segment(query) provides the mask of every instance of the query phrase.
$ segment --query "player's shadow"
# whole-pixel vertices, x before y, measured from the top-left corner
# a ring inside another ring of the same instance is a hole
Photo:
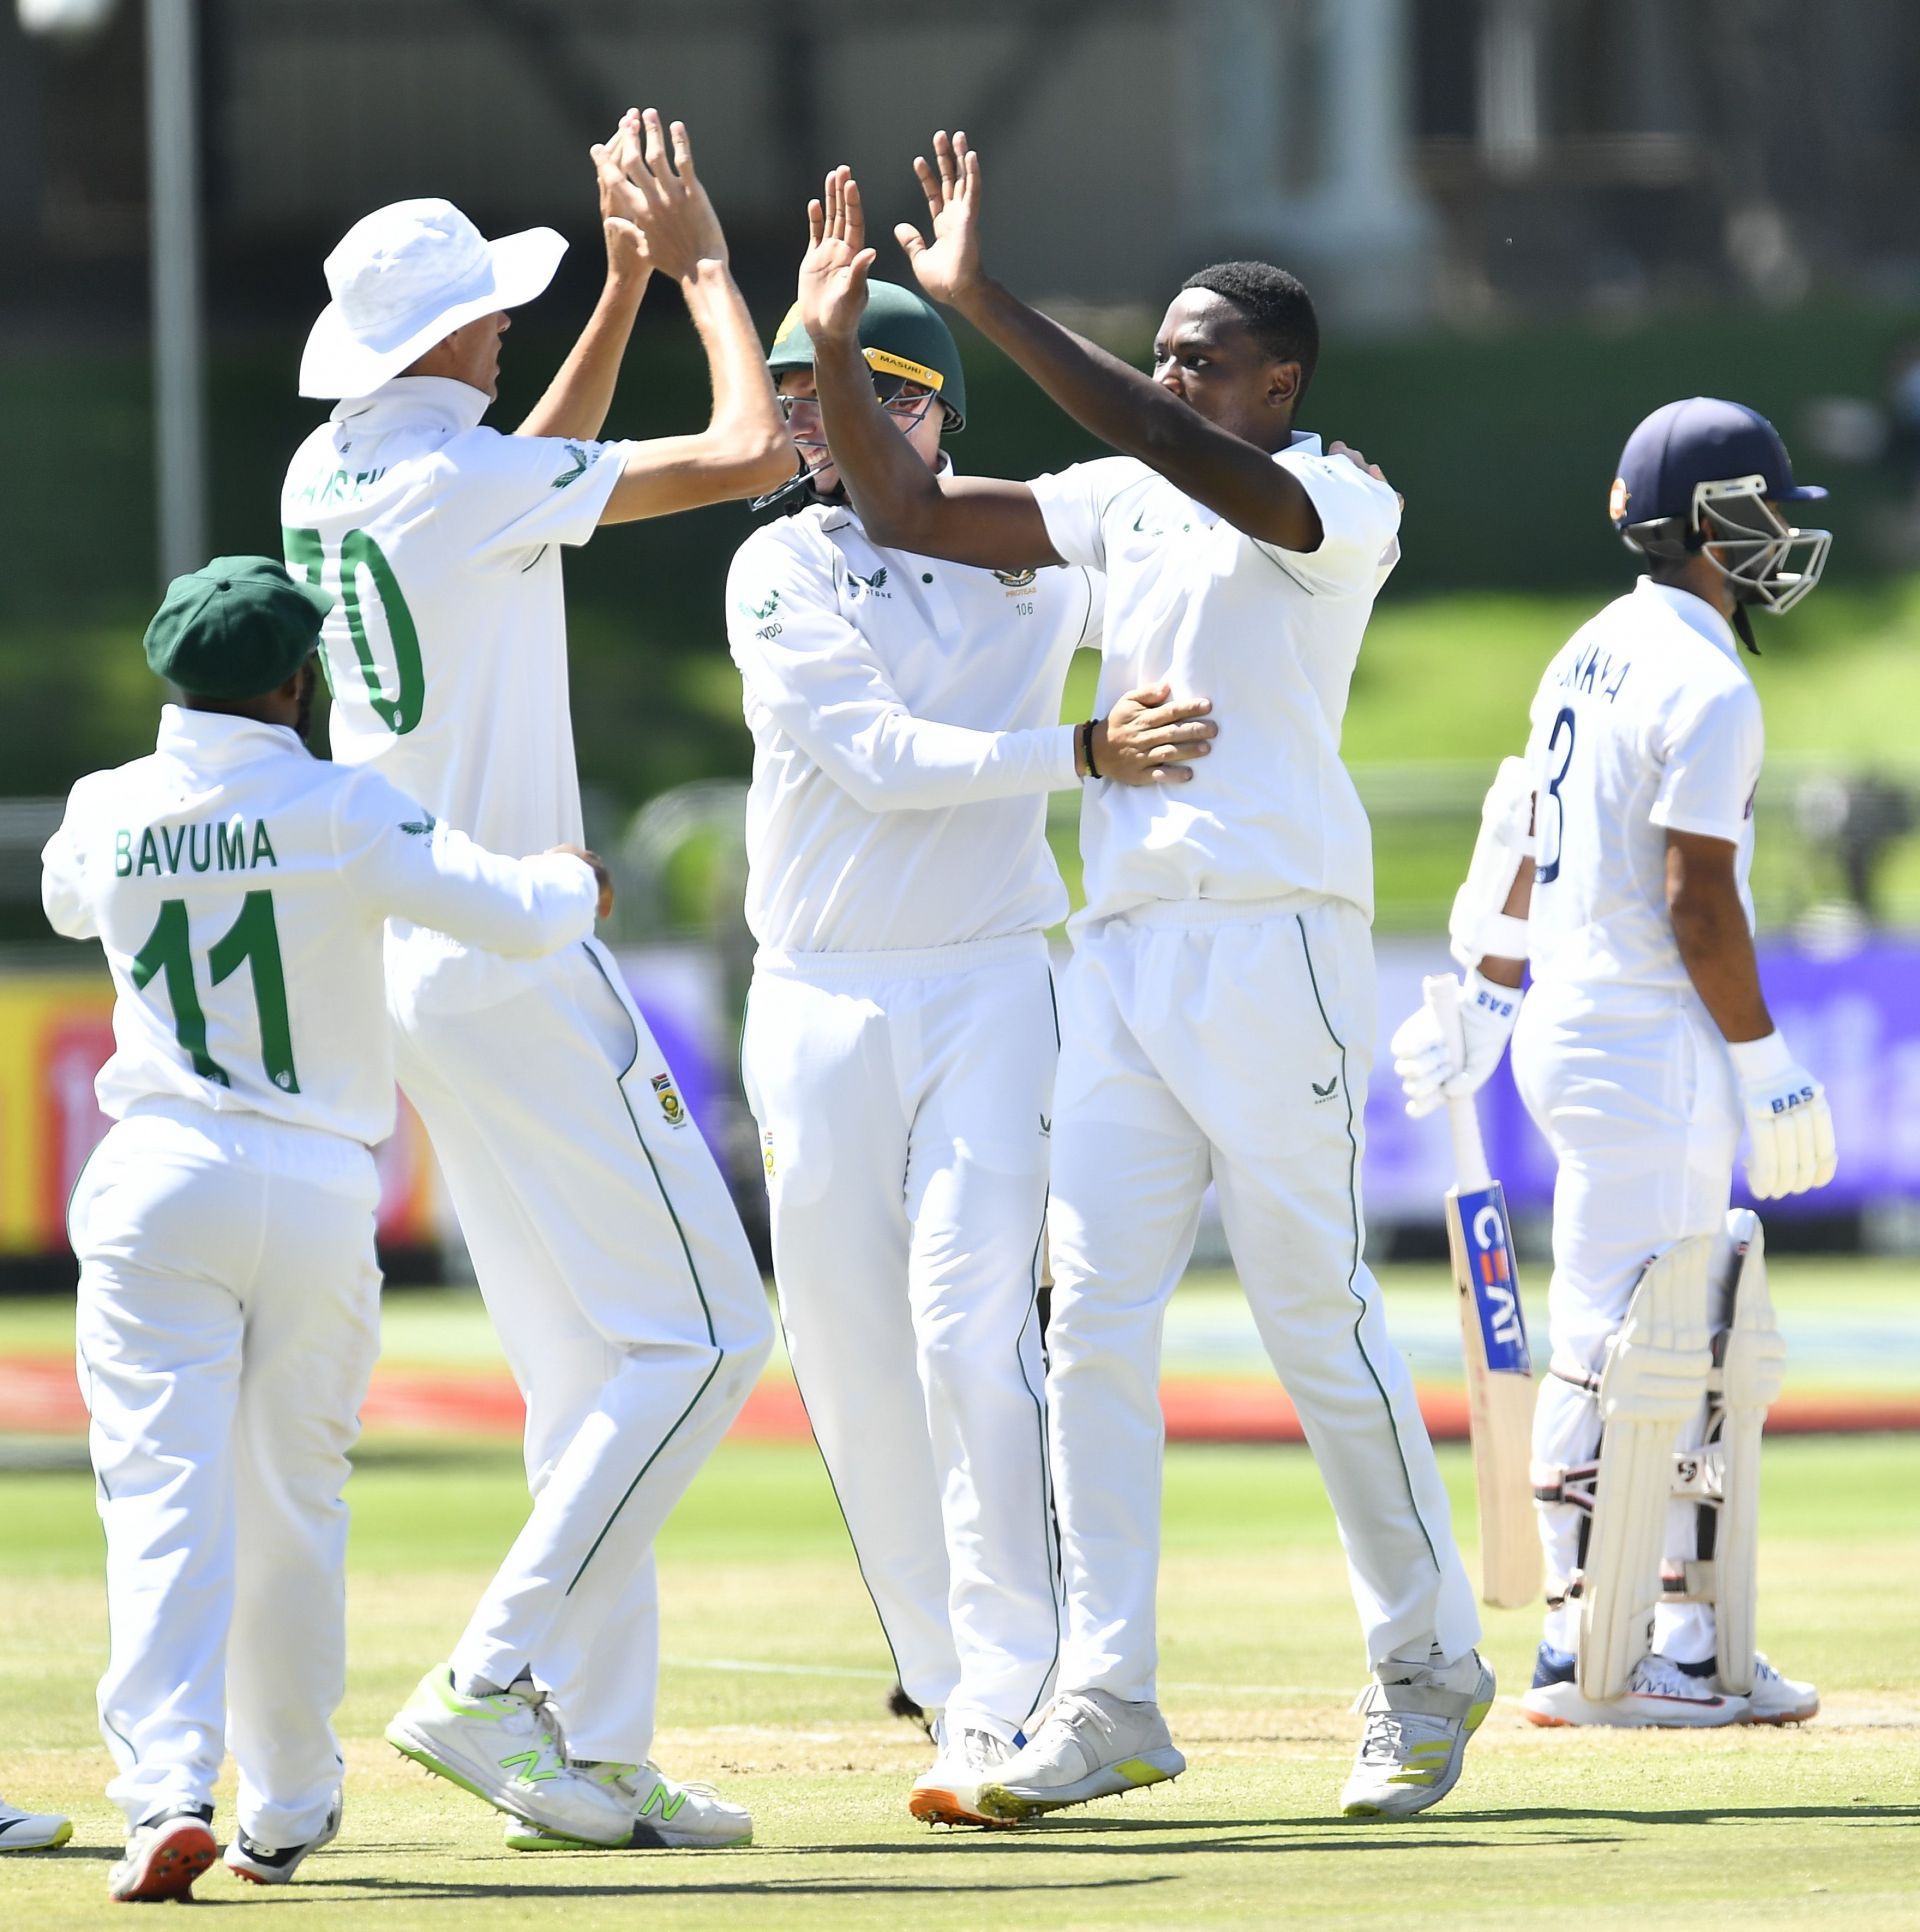
[[[803,1878],[662,1881],[653,1867],[626,1883],[582,1884],[383,1877],[301,1879],[298,1890],[376,1893],[382,1897],[447,1900],[504,1898],[569,1900],[647,1896],[654,1898],[712,1898],[843,1897],[919,1895],[935,1897],[964,1894],[1084,1893],[1137,1888],[1170,1882],[1174,1874],[984,1884],[968,1879],[947,1883],[912,1880]],[[802,1848],[767,1848],[783,1854]],[[844,1853],[862,1848],[842,1846],[833,1848]],[[875,1848],[898,1853],[900,1845]]]
[[[1740,1821],[1807,1820],[1911,1824],[1920,1821],[1920,1805],[1887,1805],[1863,1803],[1837,1803],[1822,1805],[1757,1805],[1720,1804],[1652,1810],[1605,1806],[1523,1807],[1498,1811],[1448,1811],[1444,1821],[1457,1823],[1610,1821],[1648,1825],[1674,1824],[1693,1825]]]

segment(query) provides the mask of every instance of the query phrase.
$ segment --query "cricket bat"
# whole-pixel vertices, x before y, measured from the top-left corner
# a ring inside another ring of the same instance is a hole
[[[1458,1292],[1481,1541],[1482,1600],[1493,1606],[1520,1607],[1538,1600],[1542,1585],[1542,1562],[1530,1476],[1530,1449],[1534,1395],[1532,1369],[1504,1189],[1490,1174],[1473,1097],[1447,1100],[1456,1178],[1444,1199],[1451,1265]],[[1426,1004],[1457,1049],[1460,1041],[1459,982],[1448,974],[1423,981]]]

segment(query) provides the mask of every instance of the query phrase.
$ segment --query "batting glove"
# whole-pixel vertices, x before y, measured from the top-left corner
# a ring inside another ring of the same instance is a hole
[[[1470,1096],[1482,1086],[1497,1065],[1515,1025],[1522,997],[1522,990],[1494,984],[1475,970],[1465,974],[1458,1005],[1465,1059],[1458,1059],[1432,1009],[1423,1003],[1396,1031],[1390,1043],[1395,1069],[1408,1096],[1406,1112],[1415,1119],[1432,1112],[1446,1099]]]
[[[1837,1160],[1833,1120],[1822,1084],[1794,1060],[1778,1030],[1757,1041],[1728,1044],[1740,1090],[1749,1138],[1747,1170],[1748,1188],[1756,1200],[1783,1197],[1826,1185],[1835,1175]]]

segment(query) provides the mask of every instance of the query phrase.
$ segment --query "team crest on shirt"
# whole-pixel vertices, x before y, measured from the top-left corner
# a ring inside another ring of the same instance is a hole
[[[889,600],[892,593],[886,588],[888,581],[888,570],[882,566],[869,577],[863,577],[849,569],[848,576],[853,586],[855,596],[867,594]]]
[[[1005,571],[995,569],[991,573],[999,583],[1011,590],[1020,590],[1031,586],[1037,581],[1037,570]]]
[[[664,1072],[651,1077],[651,1084],[667,1124],[675,1129],[684,1126],[690,1117],[675,1087],[670,1073]]]
[[[555,478],[550,488],[562,489],[570,485],[586,472],[590,462],[589,452],[580,444],[570,441],[564,445],[571,462],[570,467]]]
[[[433,816],[429,815],[422,820],[401,821],[400,828],[403,832],[415,836],[430,836],[435,829],[436,821]]]

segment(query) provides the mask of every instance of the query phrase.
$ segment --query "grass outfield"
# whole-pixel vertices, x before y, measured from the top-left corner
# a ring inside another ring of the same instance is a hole
[[[1162,1698],[1194,1768],[1177,1785],[995,1836],[932,1833],[905,1817],[904,1788],[923,1755],[910,1728],[882,1714],[887,1662],[816,1458],[806,1445],[729,1443],[662,1539],[664,1762],[684,1776],[714,1775],[756,1811],[758,1843],[739,1852],[522,1856],[504,1851],[491,1813],[405,1765],[378,1738],[423,1665],[445,1650],[525,1505],[508,1447],[390,1438],[369,1443],[352,1491],[352,1679],[341,1719],[350,1771],[346,1837],[284,1892],[256,1892],[215,1869],[199,1886],[205,1902],[296,1911],[298,1927],[621,1926],[1206,1927],[1329,1924],[1536,1926],[1551,1916],[1603,1927],[1845,1924],[1853,1932],[1920,1922],[1920,1439],[1784,1440],[1769,1450],[1763,1637],[1783,1666],[1821,1681],[1827,1711],[1804,1731],[1580,1736],[1531,1730],[1505,1695],[1470,1754],[1464,1783],[1438,1812],[1403,1825],[1347,1825],[1331,1813],[1355,1735],[1356,1635],[1329,1515],[1304,1451],[1187,1448],[1169,1454]],[[97,1528],[83,1474],[0,1474],[0,1617],[7,1634],[9,1705],[0,1787],[15,1802],[71,1811],[77,1836],[64,1851],[5,1859],[0,1923],[37,1928],[100,1925],[120,1820],[99,1794],[108,1766],[93,1729],[90,1696],[105,1642]],[[1509,1695],[1523,1685],[1535,1629],[1532,1614],[1494,1613],[1487,1645]],[[1471,1530],[1465,1453],[1444,1455],[1464,1533]]]

